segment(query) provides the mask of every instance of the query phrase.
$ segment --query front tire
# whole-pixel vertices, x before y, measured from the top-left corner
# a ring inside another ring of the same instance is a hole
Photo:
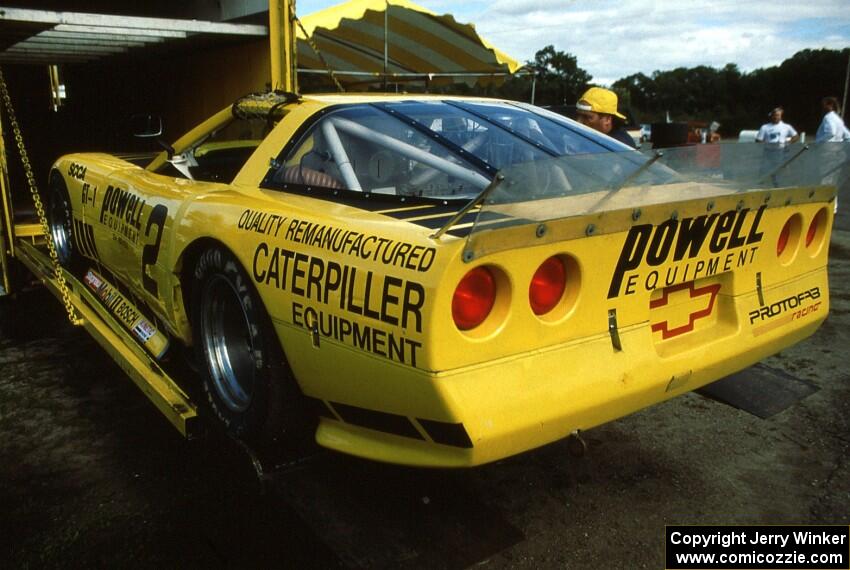
[[[47,215],[48,227],[60,264],[67,269],[72,269],[78,258],[75,248],[73,231],[73,219],[71,201],[64,181],[59,173],[54,171],[50,176]]]
[[[296,430],[300,394],[287,365],[277,336],[253,284],[233,254],[222,246],[214,246],[203,252],[198,258],[193,275],[191,308],[195,351],[201,370],[204,390],[209,407],[231,436],[254,443],[271,443]]]

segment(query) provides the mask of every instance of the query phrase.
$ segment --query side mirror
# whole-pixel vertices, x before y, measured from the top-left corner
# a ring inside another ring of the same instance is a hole
[[[161,138],[163,131],[163,124],[162,119],[159,115],[143,114],[130,116],[130,126],[133,137],[147,139],[152,138],[161,147],[166,151],[169,160],[174,157],[175,149]]]
[[[161,137],[163,130],[163,125],[161,117],[157,115],[143,114],[138,115],[133,115],[130,119],[130,125],[133,136],[137,138],[152,138]]]

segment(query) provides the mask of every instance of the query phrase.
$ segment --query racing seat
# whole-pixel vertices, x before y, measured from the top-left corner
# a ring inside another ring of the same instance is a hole
[[[294,165],[278,171],[274,177],[275,182],[299,184],[311,186],[316,186],[334,189],[344,189],[343,184],[330,174],[307,167]]]

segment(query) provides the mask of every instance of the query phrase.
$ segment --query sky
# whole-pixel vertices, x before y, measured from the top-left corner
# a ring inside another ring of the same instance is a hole
[[[536,51],[550,44],[577,57],[578,65],[590,73],[595,84],[609,85],[621,77],[640,72],[650,75],[653,71],[701,65],[719,67],[735,62],[742,71],[776,65],[803,48],[850,48],[850,0],[602,0],[411,0],[438,14],[451,13],[460,22],[474,24],[479,34],[495,46],[521,62],[532,59]],[[333,0],[296,0],[297,12],[301,17],[340,2]]]

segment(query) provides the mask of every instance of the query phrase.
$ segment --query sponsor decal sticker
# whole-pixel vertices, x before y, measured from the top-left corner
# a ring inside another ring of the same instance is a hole
[[[422,344],[407,335],[422,333],[426,289],[419,281],[368,270],[355,264],[359,261],[376,262],[388,268],[392,267],[417,273],[429,271],[435,260],[437,249],[304,220],[287,218],[277,214],[247,209],[241,213],[236,225],[238,230],[253,232],[274,239],[354,258],[353,264],[327,259],[264,241],[257,244],[251,266],[252,277],[257,284],[285,291],[293,296],[291,319],[294,324],[316,331],[323,336],[400,363],[416,366]]]
[[[689,282],[664,289],[661,297],[650,302],[650,310],[657,309],[668,306],[671,296],[681,291],[687,291],[690,300],[704,300],[704,306],[697,310],[690,310],[684,319],[685,323],[677,327],[673,326],[668,320],[652,323],[651,328],[652,332],[661,332],[663,341],[695,330],[696,322],[711,315],[715,307],[717,296],[722,286],[718,283],[696,288],[694,282]],[[692,303],[685,306],[692,307]]]
[[[247,209],[242,212],[239,218],[237,225],[237,229],[255,232],[263,235],[267,235],[277,237],[281,229],[282,225],[286,222],[287,218],[276,214],[271,214],[264,212]]]
[[[119,320],[124,327],[132,333],[150,353],[159,358],[165,353],[169,343],[167,336],[157,330],[120,291],[92,270],[88,270],[83,279],[85,283],[94,293],[108,310]]]
[[[810,289],[768,305],[763,306],[749,313],[749,320],[751,325],[758,325],[753,328],[753,335],[758,336],[797,320],[809,317],[818,311],[823,303],[819,300],[821,296],[819,287],[814,287]]]
[[[415,245],[386,238],[343,229],[304,220],[292,219],[288,225],[284,237],[287,241],[319,248],[335,253],[339,253],[361,259],[379,262],[385,265],[426,273],[432,266],[436,256],[436,248]]]
[[[141,219],[147,202],[135,194],[114,186],[108,185],[102,201],[99,222],[104,225],[133,244],[137,244],[139,239],[139,232],[141,228]]]
[[[87,170],[86,166],[71,162],[68,168],[67,175],[70,177],[81,181],[85,181],[85,177]]]
[[[375,272],[261,242],[256,247],[251,268],[252,276],[256,283],[285,291],[305,301],[292,301],[292,322],[299,326],[318,329],[321,334],[393,360],[415,366],[420,343],[405,336],[405,331],[411,329],[417,333],[422,333],[423,321],[422,310],[426,300],[425,287],[418,282]],[[349,312],[357,322],[330,312],[331,310]],[[396,332],[381,330],[380,325],[388,325],[402,329]],[[327,310],[315,309],[316,304],[326,306]]]
[[[93,186],[87,182],[84,182],[81,189],[81,202],[85,205],[89,206],[94,207],[97,195],[97,186]]]
[[[610,283],[608,294],[609,299],[636,293],[639,288],[648,291],[706,277],[738,267],[752,264],[763,236],[759,227],[766,205],[753,212],[746,208],[682,219],[670,219],[656,226],[650,224],[634,225],[628,232]],[[672,261],[674,263],[663,270],[651,269]],[[694,259],[705,255],[706,250],[712,256],[702,259]]]

